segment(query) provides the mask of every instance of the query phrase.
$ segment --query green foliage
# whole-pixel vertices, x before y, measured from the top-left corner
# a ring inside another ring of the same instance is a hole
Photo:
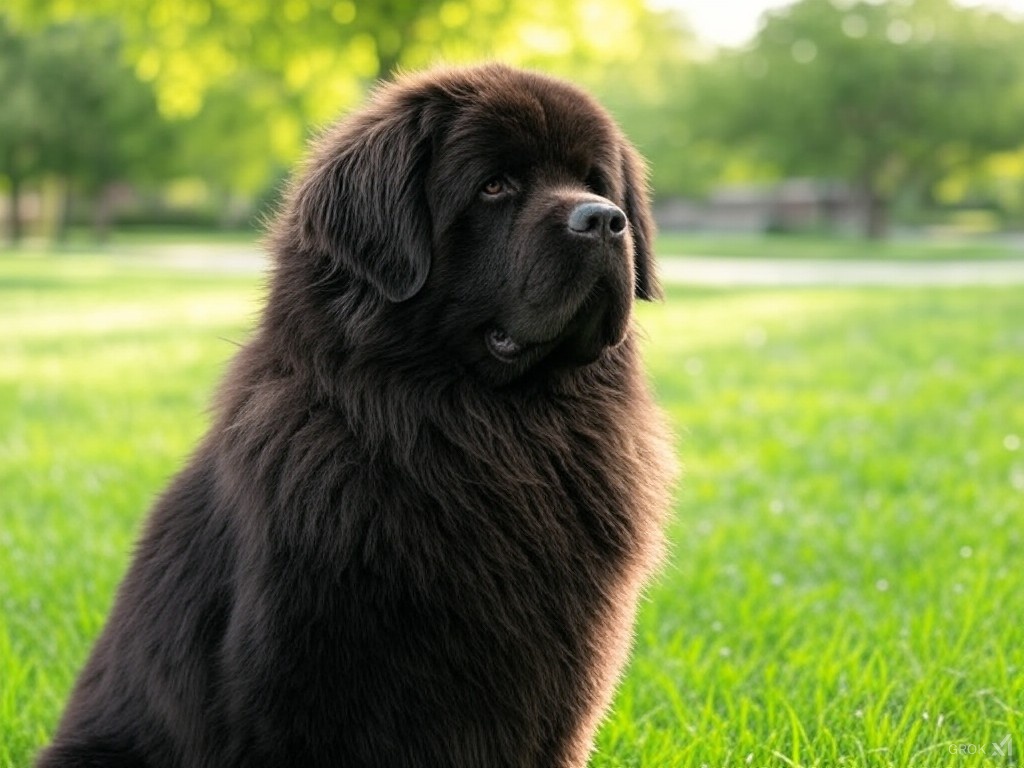
[[[801,1],[771,13],[751,46],[724,54],[707,72],[699,90],[704,132],[722,141],[744,144],[784,174],[843,178],[862,191],[869,204],[868,232],[881,234],[885,209],[898,193],[926,190],[951,170],[974,164],[993,152],[1020,146],[1024,107],[1024,26],[983,8],[966,8],[947,0],[922,0],[914,3],[814,0]]]
[[[25,182],[51,176],[60,177],[67,184],[94,194],[115,180],[143,180],[160,178],[167,169],[169,134],[158,120],[153,92],[139,82],[121,59],[121,40],[117,27],[108,22],[71,22],[46,26],[32,35],[16,32],[0,15],[0,91],[8,97],[0,114],[0,176],[7,176],[13,198]],[[14,241],[19,233],[16,225],[11,234]]]
[[[606,67],[638,63],[651,22],[640,0],[570,0],[542,5],[529,0],[403,0],[360,4],[347,0],[253,0],[246,2],[155,0],[126,4],[118,0],[9,0],[10,11],[23,29],[42,30],[55,18],[111,20],[119,25],[126,39],[124,57],[140,80],[153,85],[162,117],[174,123],[185,140],[179,170],[200,175],[217,184],[253,193],[297,159],[309,134],[358,102],[375,81],[401,69],[495,57],[520,64],[596,71],[597,64]]]
[[[4,93],[4,107],[0,112],[0,172],[12,179],[21,179],[36,169],[41,162],[40,142],[34,139],[34,128],[41,118],[43,95],[32,80],[33,59],[28,40],[14,33],[9,27],[4,18],[0,15],[0,93]]]
[[[159,179],[165,173],[168,136],[157,120],[156,104],[151,90],[140,83],[121,59],[122,41],[118,27],[108,22],[69,22],[44,28],[39,34],[27,39],[36,55],[30,75],[35,77],[34,87],[44,104],[36,130],[42,135],[45,149],[41,166],[43,170],[67,177],[89,189],[97,189],[115,180]]]
[[[704,192],[716,169],[714,155],[698,142],[692,131],[688,103],[683,96],[691,87],[695,69],[693,60],[696,43],[678,16],[664,12],[644,14],[637,20],[637,30],[643,47],[633,50],[633,56],[618,62],[613,66],[598,62],[589,69],[578,67],[563,74],[588,86],[614,115],[632,141],[649,161],[651,184],[660,196],[698,196]]]
[[[982,766],[991,760],[949,755],[950,744],[991,744],[1010,734],[1018,751],[1024,744],[1024,626],[1024,595],[1018,587],[1024,552],[1019,516],[1024,496],[1024,332],[1024,293],[1013,288],[704,291],[671,289],[666,303],[641,307],[654,386],[676,427],[685,474],[679,490],[671,558],[642,608],[634,658],[599,740],[594,768],[714,766]],[[50,732],[69,686],[102,623],[145,509],[201,435],[213,383],[253,322],[261,288],[256,279],[166,271],[122,258],[6,256],[0,263],[0,520],[0,765],[22,766]]]
[[[1002,216],[1024,209],[1020,162],[1024,116],[1024,22],[951,0],[803,0],[770,12],[754,42],[740,50],[711,51],[700,48],[680,16],[648,9],[642,0],[393,0],[372,3],[340,0],[8,0],[0,24],[0,89],[9,108],[0,111],[0,174],[13,189],[69,177],[78,193],[96,198],[111,181],[126,179],[158,187],[173,179],[201,180],[210,199],[272,199],[313,133],[359,103],[375,82],[403,69],[496,58],[570,77],[590,88],[609,107],[650,162],[652,185],[659,196],[700,196],[717,182],[783,176],[843,179],[863,200],[867,233],[882,234],[894,203],[903,212],[937,202],[947,206],[973,194]]]

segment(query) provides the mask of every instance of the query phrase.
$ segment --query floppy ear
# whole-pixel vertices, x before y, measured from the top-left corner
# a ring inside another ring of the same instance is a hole
[[[650,207],[650,197],[645,164],[634,148],[623,139],[622,146],[622,175],[625,186],[624,205],[630,227],[634,249],[635,291],[637,297],[646,300],[662,299],[663,293],[656,274],[653,250],[655,227]]]
[[[421,119],[422,107],[408,100],[404,103],[379,102],[372,109],[342,123],[322,136],[312,154],[305,177],[299,183],[292,203],[302,247],[330,256],[334,268],[346,268],[378,289],[385,298],[395,303],[411,298],[421,289],[429,273],[431,258],[431,222],[425,187],[433,138]]]

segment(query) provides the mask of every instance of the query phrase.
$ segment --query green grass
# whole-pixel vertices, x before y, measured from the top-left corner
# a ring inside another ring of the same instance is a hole
[[[122,226],[114,229],[109,233],[105,246],[111,247],[147,245],[190,244],[246,245],[257,240],[260,234],[257,230],[245,227],[225,229],[211,228],[200,228],[189,225],[142,225],[140,226]],[[70,230],[66,245],[68,250],[96,250],[96,237],[93,229],[80,227]]]
[[[894,238],[879,242],[871,242],[855,236],[836,236],[809,234],[754,235],[663,231],[659,233],[656,249],[662,256],[715,256],[745,258],[848,260],[855,259],[898,261],[1011,260],[1024,258],[1024,240],[999,239],[989,236],[965,236]],[[187,246],[241,249],[258,246],[259,232],[244,229],[218,230],[163,226],[153,227],[119,228],[113,231],[103,249],[115,254],[129,254],[136,256],[152,246]],[[96,252],[97,248],[91,231],[77,228],[60,250],[68,254]],[[45,242],[35,241],[31,246],[42,254],[47,252]],[[0,257],[12,254],[0,247]]]
[[[592,766],[998,766],[1012,764],[1002,757],[950,755],[950,744],[990,745],[1011,734],[1017,756],[1024,747],[1024,324],[1024,289],[671,290],[666,303],[641,308],[654,384],[675,425],[685,475],[679,490],[670,561],[642,607],[634,657],[600,737]],[[258,279],[161,271],[102,256],[6,257],[0,264],[0,766],[24,766],[53,727],[69,687],[104,619],[142,514],[203,431],[211,389],[255,315],[261,291]]]
[[[659,237],[657,246],[658,254],[674,256],[719,256],[749,258],[794,259],[862,259],[896,261],[1006,260],[1024,258],[1024,246],[977,238],[894,239],[878,242],[870,242],[858,237],[843,237],[804,235],[778,235],[764,236],[662,232]]]

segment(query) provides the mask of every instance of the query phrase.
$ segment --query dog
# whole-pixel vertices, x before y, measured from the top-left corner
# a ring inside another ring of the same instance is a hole
[[[38,757],[39,768],[82,766],[181,768],[584,766],[628,653],[638,597],[660,559],[674,466],[669,435],[644,378],[632,316],[633,302],[660,296],[652,252],[653,227],[642,160],[602,107],[578,88],[540,74],[493,64],[408,75],[378,89],[366,106],[320,135],[269,228],[267,246],[274,258],[265,311],[221,383],[210,431],[152,509],[102,634],[78,679],[52,742]]]

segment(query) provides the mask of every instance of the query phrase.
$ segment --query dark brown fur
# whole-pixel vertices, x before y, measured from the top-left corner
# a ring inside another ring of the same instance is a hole
[[[40,766],[238,767],[583,766],[627,653],[638,595],[659,556],[671,461],[661,419],[644,380],[630,319],[633,298],[656,296],[647,195],[640,160],[602,109],[577,89],[546,77],[494,65],[414,75],[381,89],[369,105],[323,135],[269,234],[276,265],[260,329],[235,359],[218,396],[215,422],[194,456],[153,509],[111,613]],[[630,227],[618,242],[596,245],[566,233],[565,218],[576,204],[612,200],[626,213]],[[496,325],[533,346],[510,363],[490,354],[486,335]],[[494,201],[478,191],[494,176],[515,180],[508,197]]]

